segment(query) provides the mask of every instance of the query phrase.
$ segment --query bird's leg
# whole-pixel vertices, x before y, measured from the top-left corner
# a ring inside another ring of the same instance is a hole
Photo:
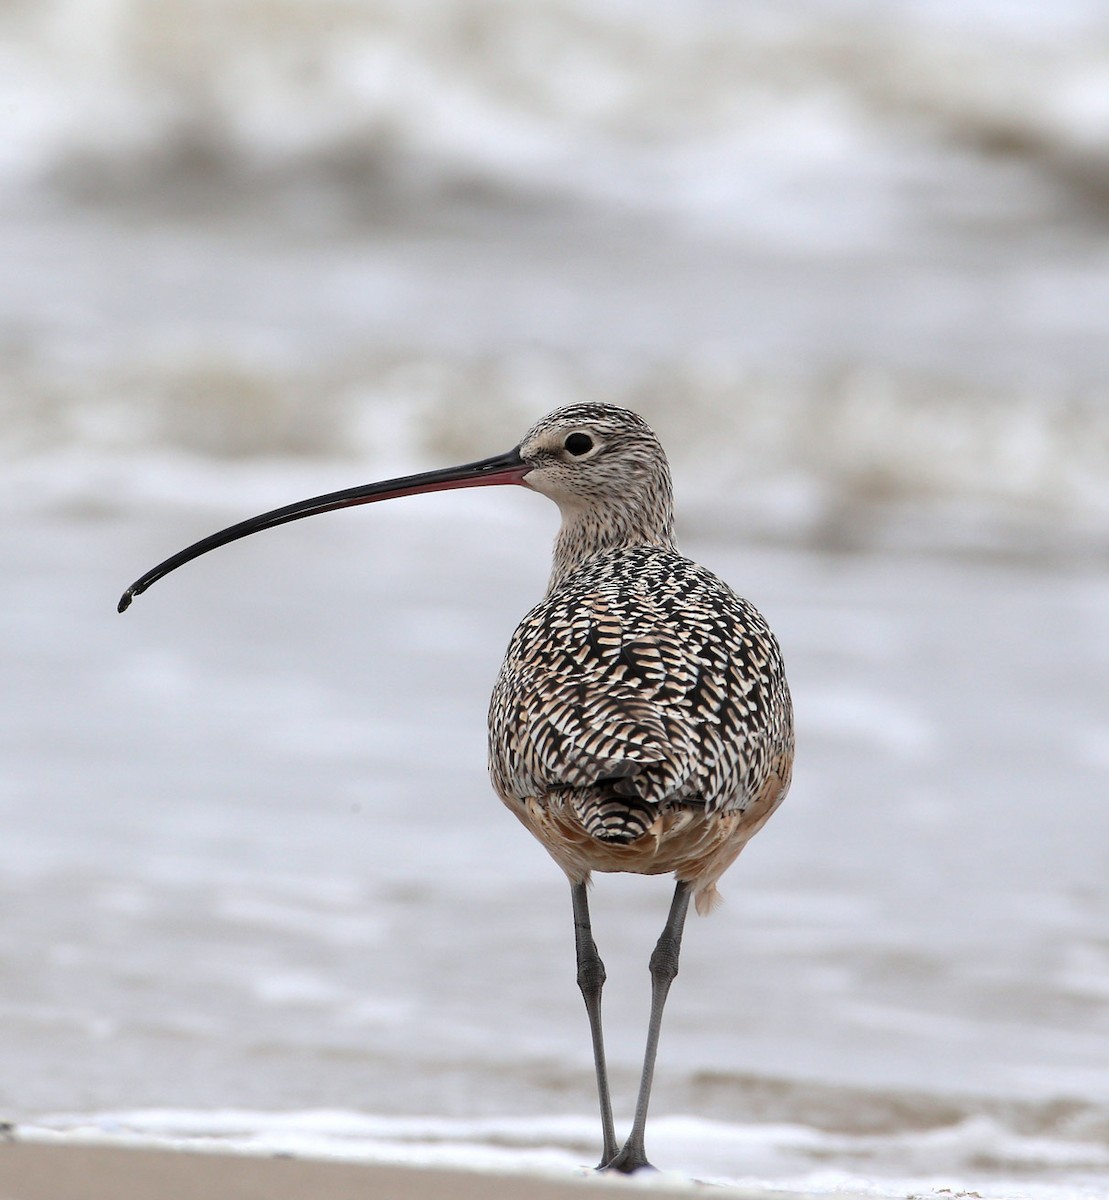
[[[652,984],[652,1003],[644,1062],[633,1125],[627,1141],[617,1155],[606,1164],[607,1168],[629,1174],[641,1168],[651,1168],[645,1152],[645,1129],[663,1011],[670,987],[678,972],[680,947],[690,896],[689,883],[678,881],[668,917],[650,961]]]
[[[587,883],[583,881],[572,885],[578,984],[584,999],[591,1031],[603,1136],[603,1150],[599,1169],[615,1157],[618,1149],[615,1136],[603,1040],[601,1017],[601,991],[606,978],[605,969],[592,936],[587,897]]]

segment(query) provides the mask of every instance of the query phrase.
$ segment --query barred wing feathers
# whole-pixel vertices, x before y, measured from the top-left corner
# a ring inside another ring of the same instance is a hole
[[[591,557],[524,618],[511,641],[492,702],[490,756],[494,785],[507,802],[546,797],[553,802],[569,796],[589,834],[603,841],[628,842],[641,835],[662,809],[683,804],[709,813],[741,810],[758,794],[770,760],[792,736],[790,728],[775,728],[775,716],[790,709],[778,647],[762,616],[710,572],[670,551],[641,546]]]

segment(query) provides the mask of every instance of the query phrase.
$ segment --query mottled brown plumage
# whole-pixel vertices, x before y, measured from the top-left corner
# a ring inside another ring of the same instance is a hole
[[[672,488],[664,452],[650,428],[635,413],[609,405],[577,405],[553,412],[531,430],[520,445],[521,457],[533,466],[524,483],[558,501],[563,515],[548,593],[520,624],[508,648],[490,706],[490,772],[497,794],[546,847],[573,883],[586,882],[591,871],[671,872],[691,885],[698,911],[707,912],[716,898],[716,881],[786,795],[794,750],[791,706],[778,644],[762,616],[717,577],[678,553],[673,534]],[[574,434],[591,440],[591,449],[576,455],[566,445]]]

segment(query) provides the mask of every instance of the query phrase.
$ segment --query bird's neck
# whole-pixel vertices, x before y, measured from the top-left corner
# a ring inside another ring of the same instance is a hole
[[[582,563],[598,554],[631,547],[645,545],[676,551],[672,505],[668,493],[652,506],[605,506],[602,511],[593,506],[577,508],[562,504],[562,524],[555,543],[553,566],[547,594],[554,592]]]

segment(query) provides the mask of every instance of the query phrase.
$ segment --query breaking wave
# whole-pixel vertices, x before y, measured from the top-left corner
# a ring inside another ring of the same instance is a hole
[[[707,271],[725,245],[816,264],[855,254],[822,288],[825,303],[761,356],[706,337],[635,353],[521,349],[518,331],[429,347],[432,337],[366,337],[366,352],[325,356],[281,340],[261,350],[219,330],[232,324],[202,293],[190,296],[207,321],[205,338],[173,330],[175,285],[191,252],[165,230],[138,251],[164,265],[168,290],[107,297],[68,268],[43,284],[52,231],[6,289],[27,288],[0,321],[0,456],[29,497],[96,507],[109,494],[173,491],[175,472],[214,463],[207,486],[232,489],[242,463],[311,458],[392,472],[403,457],[429,462],[481,454],[517,437],[545,408],[589,399],[639,408],[664,436],[695,523],[728,499],[753,537],[804,537],[826,545],[914,542],[1012,552],[1105,548],[1109,533],[1109,415],[1099,286],[1063,268],[1102,255],[1109,191],[1109,16],[1085,0],[1035,6],[1018,0],[966,3],[696,3],[548,0],[522,5],[495,0],[184,0],[165,6],[134,0],[17,0],[0,10],[0,177],[11,203],[75,227],[91,206],[135,227],[134,213],[192,213],[219,255],[220,221],[243,213],[239,244],[276,215],[347,237],[421,210],[465,243],[464,214],[478,207],[495,228],[538,210],[674,231]],[[1029,329],[1048,347],[1031,364],[984,372],[889,349],[884,331],[866,332],[875,300],[864,284],[850,319],[856,353],[795,354],[823,310],[832,326],[838,288],[879,252],[889,278],[910,253],[929,270],[895,330],[903,342],[951,343],[991,300],[988,288],[941,328],[925,325],[976,272],[943,274],[1001,236],[1044,257],[994,288],[1022,293],[1024,308],[982,350],[1003,367]],[[550,227],[525,221],[518,240],[497,247],[503,259],[551,241]],[[335,301],[354,332],[371,286],[341,277],[350,294]],[[735,286],[803,290],[807,279],[772,268]],[[133,337],[132,311],[161,307],[169,330]],[[126,271],[109,248],[84,274]],[[406,285],[392,277],[371,298],[385,308]],[[529,299],[543,316],[560,297],[556,288]],[[239,263],[193,289],[228,287]],[[306,258],[297,282],[309,287],[317,265]]]
[[[47,6],[23,0],[0,13],[0,102],[6,115],[0,169],[10,180],[51,180],[80,194],[223,178],[265,186],[297,176],[334,177],[407,192],[492,191],[504,197],[546,196],[660,209],[716,224],[748,219],[750,197],[772,195],[788,211],[800,191],[830,185],[828,218],[844,233],[835,194],[849,171],[871,199],[863,218],[880,225],[901,188],[915,186],[913,160],[938,152],[1012,158],[1032,163],[1046,192],[1066,192],[1069,203],[1104,208],[1109,180],[1109,97],[1105,9],[1077,0],[1046,6],[1011,1],[920,6],[863,0],[849,4],[692,3],[554,0],[518,5],[496,0],[229,0],[150,5],[138,0],[60,0]],[[1044,200],[1028,194],[1011,198],[1015,212]]]

